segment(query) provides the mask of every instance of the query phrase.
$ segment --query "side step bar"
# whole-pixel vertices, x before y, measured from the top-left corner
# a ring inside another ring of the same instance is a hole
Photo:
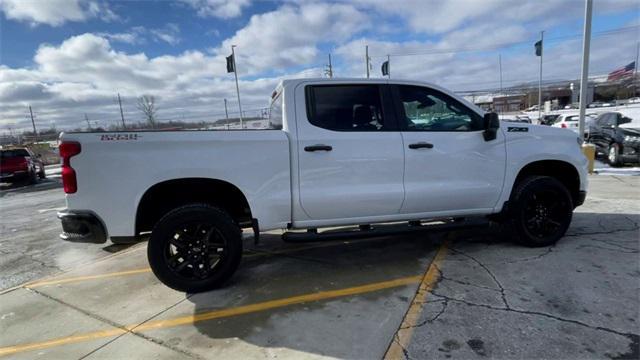
[[[335,229],[331,229],[320,232],[315,229],[310,229],[305,232],[295,232],[289,231],[282,234],[282,241],[287,242],[298,243],[331,240],[350,239],[398,234],[416,232],[437,232],[476,228],[489,226],[489,221],[484,217],[479,218],[458,218],[427,222],[413,221],[406,223],[402,223],[371,225],[361,225],[358,227],[352,227]]]

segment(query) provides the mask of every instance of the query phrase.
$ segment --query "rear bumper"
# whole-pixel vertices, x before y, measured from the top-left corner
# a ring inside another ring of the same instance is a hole
[[[107,236],[105,228],[102,222],[97,215],[89,211],[62,211],[57,214],[61,222],[63,231],[60,235],[60,238],[66,241],[84,243],[93,243],[100,244],[106,242]]]

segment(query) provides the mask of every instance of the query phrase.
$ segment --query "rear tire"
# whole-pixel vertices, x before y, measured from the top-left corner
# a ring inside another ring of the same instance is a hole
[[[530,176],[520,181],[516,184],[509,203],[510,220],[509,224],[516,241],[526,246],[535,247],[549,246],[557,242],[566,232],[571,222],[573,209],[572,197],[567,189],[561,182],[554,178],[546,176]]]
[[[242,243],[241,230],[232,218],[224,211],[206,204],[191,204],[174,209],[167,214],[154,226],[148,245],[148,259],[152,270],[159,280],[169,287],[179,291],[195,293],[214,289],[224,284],[233,274],[239,265],[242,253]]]

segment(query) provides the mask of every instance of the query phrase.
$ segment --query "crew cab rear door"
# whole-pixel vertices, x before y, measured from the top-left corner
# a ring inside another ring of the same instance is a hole
[[[299,203],[309,220],[347,219],[398,214],[404,197],[403,182],[403,172],[404,154],[401,135],[396,128],[392,104],[384,105],[391,99],[382,95],[388,89],[384,84],[360,83],[344,83],[319,84],[309,83],[298,86],[296,90],[296,107],[305,105],[305,111],[296,111],[297,124]]]
[[[486,142],[483,137],[483,117],[450,94],[438,89],[417,85],[406,85],[396,84],[391,87],[396,106],[398,122],[404,142],[403,148],[405,155],[404,175],[405,197],[401,213],[430,213],[434,215],[449,213],[476,213],[485,212],[495,206],[503,188],[506,160],[506,152],[503,132],[498,130],[496,139]]]

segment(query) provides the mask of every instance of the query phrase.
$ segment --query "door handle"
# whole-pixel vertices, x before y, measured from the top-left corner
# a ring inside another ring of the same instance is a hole
[[[415,149],[426,148],[430,149],[434,147],[433,144],[424,142],[418,142],[420,143],[409,144],[408,148],[409,147],[411,149]]]
[[[332,146],[322,144],[318,144],[316,145],[308,146],[304,147],[304,150],[308,152],[321,151],[330,151],[332,150]]]

